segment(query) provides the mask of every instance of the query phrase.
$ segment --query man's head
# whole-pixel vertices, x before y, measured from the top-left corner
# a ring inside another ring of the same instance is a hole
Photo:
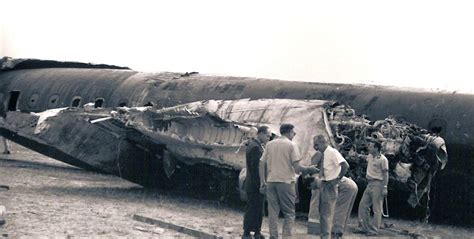
[[[261,143],[266,144],[269,140],[271,138],[271,134],[268,127],[266,126],[260,126],[258,129],[257,134],[257,138]]]
[[[377,141],[373,141],[372,143],[371,141],[368,147],[369,153],[373,155],[378,155],[381,151],[382,147],[381,143]]]
[[[313,137],[313,148],[318,151],[323,152],[324,152],[328,145],[328,142],[326,138],[322,135],[317,135]]]
[[[294,130],[294,125],[287,123],[280,125],[280,133],[282,136],[286,136],[288,139],[292,140],[296,134]]]

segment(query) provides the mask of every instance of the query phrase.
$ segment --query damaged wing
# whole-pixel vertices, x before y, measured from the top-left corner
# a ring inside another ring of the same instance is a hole
[[[310,164],[310,158],[315,152],[312,146],[313,135],[322,134],[330,138],[333,145],[340,150],[351,166],[349,174],[357,182],[365,179],[365,169],[366,165],[361,156],[367,154],[367,141],[376,140],[383,143],[383,152],[390,161],[390,190],[405,190],[411,192],[408,202],[413,206],[417,205],[424,194],[430,191],[431,181],[438,169],[442,169],[447,161],[447,153],[443,139],[417,126],[389,117],[383,120],[372,122],[363,116],[357,116],[353,109],[333,102],[316,100],[268,99],[256,100],[243,99],[239,100],[216,100],[200,101],[167,108],[149,107],[120,107],[113,110],[98,108],[73,108],[55,109],[35,114],[16,112],[9,112],[5,123],[0,124],[3,133],[39,152],[73,165],[116,175],[143,185],[156,185],[161,181],[169,179],[181,166],[192,167],[203,164],[214,167],[214,171],[229,170],[235,174],[245,167],[245,144],[248,139],[255,136],[257,126],[267,125],[273,134],[278,134],[279,126],[283,123],[295,124],[296,136],[293,140],[298,145],[304,165]]]
[[[8,137],[41,153],[73,165],[102,172],[113,174],[143,185],[154,185],[165,176],[170,177],[175,170],[174,166],[181,164],[189,166],[205,164],[239,172],[245,165],[245,150],[239,150],[249,138],[256,136],[256,126],[267,125],[276,134],[281,123],[289,122],[299,126],[297,130],[298,134],[296,141],[299,145],[304,159],[309,162],[312,136],[319,132],[325,132],[325,126],[322,114],[325,101],[277,100],[255,100],[243,99],[228,101],[201,101],[169,108],[143,107],[109,109],[91,107],[54,109],[39,113],[32,114],[9,110],[5,123],[0,124],[0,128]]]

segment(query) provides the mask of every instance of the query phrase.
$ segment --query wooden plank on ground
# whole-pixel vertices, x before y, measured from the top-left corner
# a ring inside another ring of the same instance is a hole
[[[210,239],[218,239],[222,238],[222,237],[197,230],[183,226],[164,221],[160,219],[151,218],[139,215],[134,214],[133,217],[134,220],[145,223],[156,225],[160,227],[174,230],[181,233],[189,235],[194,237]]]

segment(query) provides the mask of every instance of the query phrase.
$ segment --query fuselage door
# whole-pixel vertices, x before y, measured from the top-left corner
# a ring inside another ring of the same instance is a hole
[[[20,91],[11,91],[8,105],[8,111],[15,111],[17,110],[18,100],[20,95]]]

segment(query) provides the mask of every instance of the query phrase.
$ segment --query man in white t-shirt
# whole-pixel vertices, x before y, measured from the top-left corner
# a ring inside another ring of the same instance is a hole
[[[332,238],[342,238],[345,231],[346,225],[352,211],[353,206],[357,195],[358,189],[357,184],[350,178],[344,176],[340,181],[338,189],[338,197],[336,203],[335,213],[333,222],[332,233]],[[311,183],[312,193],[310,202],[310,206],[308,214],[308,221],[312,227],[320,225],[320,216],[319,209],[320,197],[319,182],[320,180],[318,175],[313,175],[315,181]],[[314,165],[320,166],[323,155],[320,151],[316,151],[314,155],[311,160],[311,164]],[[314,143],[316,136],[313,140],[313,144]]]
[[[326,138],[322,135],[318,135],[314,137],[314,148],[323,153],[323,156],[320,163],[320,167],[321,169],[319,177],[321,181],[320,188],[320,199],[319,210],[320,216],[321,238],[331,238],[331,234],[339,188],[338,188],[342,178],[346,173],[349,167],[348,163],[338,151],[330,146]]]

